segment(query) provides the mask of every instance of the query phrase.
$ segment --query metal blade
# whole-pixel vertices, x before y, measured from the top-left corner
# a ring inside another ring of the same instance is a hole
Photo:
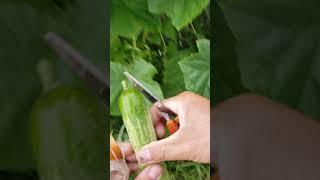
[[[142,83],[135,78],[129,73],[128,72],[124,72],[125,76],[131,81],[135,84],[135,86],[139,87],[140,90],[145,96],[147,98],[153,103],[157,102],[161,103],[160,99],[153,95]],[[162,115],[166,121],[169,121],[170,119],[170,117],[168,113],[162,112],[161,113]]]
[[[153,95],[144,85],[130,74],[128,72],[124,72],[124,75],[137,86],[139,87],[141,91],[152,103],[159,102],[160,102],[160,99]]]
[[[92,85],[98,93],[102,95],[103,95],[106,99],[109,94],[109,83],[107,82],[107,78],[88,60],[82,56],[72,47],[58,35],[52,32],[50,32],[45,35],[45,39],[48,43],[56,52],[62,59],[65,63],[70,65],[73,69],[76,73],[77,72],[81,79],[85,80],[86,81]]]

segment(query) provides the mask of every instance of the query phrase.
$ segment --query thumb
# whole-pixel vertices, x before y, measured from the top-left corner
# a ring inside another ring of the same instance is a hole
[[[136,152],[136,156],[138,161],[143,164],[148,164],[165,161],[180,160],[184,159],[181,154],[186,154],[181,152],[183,151],[183,147],[182,149],[180,144],[179,146],[176,136],[177,137],[178,132],[166,138],[158,141],[155,141],[143,147],[140,151]]]

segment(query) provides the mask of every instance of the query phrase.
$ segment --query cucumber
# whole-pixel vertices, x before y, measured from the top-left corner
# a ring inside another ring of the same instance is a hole
[[[33,154],[37,164],[37,168],[40,179],[45,180],[52,180],[59,179],[63,180],[74,179],[81,180],[94,179],[98,180],[106,178],[107,162],[106,145],[106,128],[105,117],[96,98],[89,96],[81,91],[64,86],[59,86],[48,91],[39,97],[33,106],[31,114],[31,141],[33,149]]]
[[[156,141],[157,139],[155,131],[147,103],[143,95],[137,88],[133,87],[129,87],[127,81],[122,81],[123,88],[123,92],[121,94],[119,98],[119,106],[126,129],[131,143],[135,152],[139,151],[142,147],[148,144],[153,141]],[[166,168],[165,163],[162,163],[163,173],[161,179],[165,180],[167,179],[171,179],[169,174]],[[139,164],[140,168],[144,168],[143,164]]]
[[[50,73],[50,65],[47,61],[43,61],[39,66],[39,70],[45,91],[36,99],[31,111],[30,140],[38,174],[41,180],[67,180],[71,179],[84,180],[96,180],[105,179],[107,175],[107,156],[106,149],[107,145],[106,122],[106,116],[104,107],[97,97],[83,90],[73,88],[63,85],[54,82],[52,73]]]

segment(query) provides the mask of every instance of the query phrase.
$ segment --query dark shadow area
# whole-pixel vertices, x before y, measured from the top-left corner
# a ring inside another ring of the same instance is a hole
[[[92,87],[97,78],[96,73],[107,83],[108,25],[108,2],[96,0],[92,1],[78,0],[51,0],[41,1],[37,0],[25,1],[20,0],[14,1],[5,0],[0,3],[0,57],[1,61],[0,70],[0,97],[1,101],[0,110],[0,179],[37,179],[41,178],[72,179],[102,179],[106,177],[107,163],[108,126],[107,119],[107,99],[108,89],[99,89]],[[86,65],[72,67],[67,63],[71,56],[61,56],[44,38],[47,32],[55,32],[87,61]],[[95,67],[95,75],[91,75],[92,70],[89,66]]]

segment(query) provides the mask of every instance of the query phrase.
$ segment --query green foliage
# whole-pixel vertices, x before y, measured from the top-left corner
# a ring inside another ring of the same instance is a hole
[[[303,112],[307,115],[319,119],[320,113],[318,109],[320,105],[320,96],[319,92],[320,78],[320,59],[318,53],[318,45],[319,43],[317,39],[319,30],[318,21],[320,15],[317,7],[320,5],[319,1],[308,1],[304,3],[296,1],[256,0],[227,0],[220,3],[228,23],[231,29],[237,38],[237,54],[243,85],[253,92],[267,96],[275,100],[286,104]]]
[[[124,80],[127,78],[123,75],[124,71],[128,71],[130,73],[135,75],[135,76],[140,82],[154,93],[154,95],[162,99],[163,98],[162,91],[161,91],[159,83],[153,80],[154,75],[158,72],[157,71],[153,65],[149,63],[142,59],[135,59],[134,63],[126,65],[118,63],[119,62],[110,62],[110,78],[111,82],[110,93],[110,101],[111,107],[110,111],[112,115],[121,115],[119,109],[118,104],[118,100],[121,93],[123,89],[121,85],[122,80]]]
[[[165,95],[165,97],[170,97],[176,95],[181,92],[186,90],[182,71],[181,70],[178,62],[182,59],[188,55],[189,55],[193,52],[190,49],[177,51],[179,50],[171,44],[168,48],[167,57],[164,61],[163,80],[162,88]]]
[[[145,0],[129,0],[131,1],[123,0],[111,0],[111,13],[110,17],[111,21],[110,27],[111,35],[120,35],[125,37],[132,38],[136,37],[139,32],[144,29],[151,31],[156,31],[160,24],[160,18],[150,13],[148,10],[147,4]]]
[[[197,41],[198,53],[190,55],[191,56],[186,57],[179,62],[179,64],[184,75],[184,79],[186,87],[189,90],[195,92],[204,96],[208,98],[210,98],[210,45],[208,40],[204,39],[203,40],[199,40]]]
[[[208,34],[201,33],[209,31],[209,20],[207,12],[208,0],[203,0],[199,1],[183,0],[176,1],[158,0],[151,1],[147,0],[123,1],[119,1],[113,0],[111,4],[111,12],[110,53],[111,61],[110,65],[111,93],[110,99],[111,115],[111,130],[118,140],[129,141],[128,136],[123,125],[118,106],[118,99],[122,90],[121,82],[124,78],[123,72],[128,71],[145,85],[154,94],[161,99],[174,96],[186,90],[189,90],[210,98],[210,43]],[[187,162],[170,162],[166,164],[170,173],[177,179],[209,179],[209,165]]]
[[[196,1],[190,0],[174,0],[176,1],[168,0],[148,0],[148,3],[150,12],[156,13],[161,14],[159,13],[164,13],[171,18],[172,22],[173,25],[179,30],[183,28],[188,24],[197,16],[208,6],[209,0],[200,0]]]

